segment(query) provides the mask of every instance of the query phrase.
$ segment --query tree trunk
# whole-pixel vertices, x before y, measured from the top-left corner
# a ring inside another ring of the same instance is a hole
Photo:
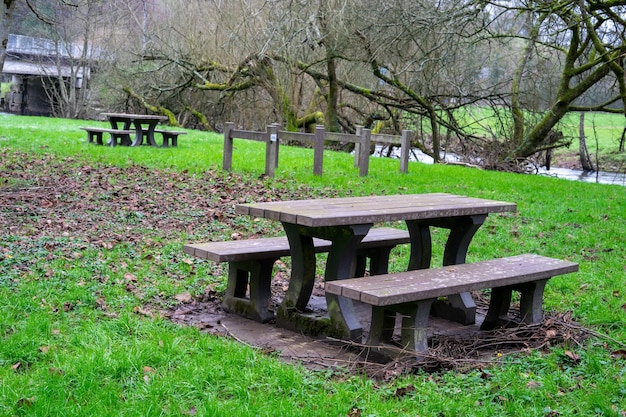
[[[16,5],[17,1],[15,0],[4,0],[0,2],[0,74],[4,65],[7,50],[10,25],[12,19],[12,15]]]
[[[511,110],[513,122],[513,140],[516,145],[522,144],[525,130],[524,121],[524,112],[520,100],[520,96],[522,95],[521,84],[527,65],[530,60],[535,43],[535,39],[537,34],[537,29],[532,27],[532,22],[528,21],[528,25],[532,35],[528,40],[523,52],[518,62],[516,70],[512,80],[511,93]]]
[[[551,108],[545,113],[543,117],[528,133],[524,138],[522,144],[515,149],[514,154],[515,158],[525,158],[530,156],[540,150],[546,138],[552,130],[568,111],[571,103],[591,87],[605,77],[609,73],[610,69],[608,65],[600,65],[595,70],[576,85],[571,87],[563,80],[563,88],[561,88],[555,101]]]
[[[589,154],[587,146],[584,128],[585,124],[584,120],[585,118],[585,113],[581,111],[580,115],[579,130],[579,155],[581,166],[584,171],[595,171],[594,167]]]
[[[336,64],[336,60],[333,58],[328,58],[327,62],[328,80],[329,78],[328,89],[328,94],[326,106],[326,128],[328,131],[335,132],[339,131],[339,126],[337,114],[338,92],[339,89],[337,81]]]
[[[436,113],[434,109],[430,107],[429,111],[432,133],[432,146],[434,163],[440,162],[441,150],[441,143],[439,131],[439,126]]]

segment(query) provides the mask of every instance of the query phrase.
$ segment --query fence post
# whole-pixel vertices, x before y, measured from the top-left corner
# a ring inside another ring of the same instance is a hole
[[[278,142],[277,131],[278,129],[276,125],[269,125],[266,129],[267,133],[266,142],[266,150],[265,171],[265,175],[272,177],[274,176],[274,172],[277,165],[278,149]]]
[[[371,144],[371,129],[362,129],[360,139],[359,165],[359,176],[367,176],[369,168],[369,152]]]
[[[223,170],[231,171],[232,166],[233,144],[233,139],[231,136],[231,131],[234,127],[234,123],[230,122],[226,122],[224,126],[224,140],[223,163]]]
[[[355,141],[354,156],[354,166],[355,168],[359,166],[360,151],[361,145],[359,141],[357,141],[356,143]],[[362,134],[363,126],[356,126],[355,136],[360,137]]]
[[[410,149],[412,132],[408,130],[403,130],[401,136],[401,145],[400,168],[400,172],[404,173],[408,172],[408,165]]]
[[[325,131],[324,126],[317,125],[315,129],[314,144],[314,175],[318,175],[321,176],[323,172],[323,163],[324,141],[324,135]]]
[[[277,167],[279,158],[279,148],[280,150],[279,141],[279,136],[280,124],[278,123],[273,123],[272,126],[274,126],[276,130],[275,129],[276,137],[276,148],[275,157],[274,166]]]

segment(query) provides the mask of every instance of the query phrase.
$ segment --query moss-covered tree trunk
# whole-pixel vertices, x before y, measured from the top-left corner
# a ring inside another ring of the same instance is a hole
[[[550,132],[570,109],[571,103],[591,87],[609,74],[609,69],[608,65],[600,65],[594,72],[590,74],[578,84],[569,89],[571,76],[564,76],[558,91],[557,98],[549,110],[545,112],[543,117],[525,136],[521,144],[515,149],[514,154],[515,158],[525,158],[530,156],[543,149],[546,145],[545,141]]]
[[[165,107],[152,105],[146,99],[135,92],[135,91],[128,87],[124,87],[123,90],[129,97],[136,100],[147,110],[157,114],[161,114],[168,117],[168,121],[169,125],[174,126],[178,125],[176,118],[173,112]]]
[[[438,122],[437,113],[433,107],[429,107],[428,112],[430,117],[430,121],[432,133],[432,156],[435,163],[437,163],[440,161],[441,149],[441,144],[439,124]]]
[[[337,80],[337,75],[336,60],[330,56],[327,61],[328,81],[328,94],[326,106],[325,122],[325,126],[328,131],[336,132],[339,131],[339,126],[337,108],[338,102],[339,88]]]
[[[622,66],[618,64],[624,52],[622,47],[609,51],[599,38],[592,18],[588,15],[583,13],[583,27],[574,25],[570,28],[570,35],[569,44],[565,54],[564,64],[556,96],[551,107],[544,113],[543,118],[521,137],[513,153],[514,158],[523,159],[553,145],[548,140],[551,131],[568,111],[572,111],[572,103],[583,94],[612,72],[622,81],[618,81],[620,98],[626,98],[626,87],[623,80],[624,74]],[[588,59],[580,63],[580,57],[586,54],[590,55]],[[589,54],[590,43],[593,44],[593,53]]]

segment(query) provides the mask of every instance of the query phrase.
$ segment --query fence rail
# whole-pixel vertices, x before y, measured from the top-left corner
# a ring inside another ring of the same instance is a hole
[[[328,142],[355,143],[355,167],[359,167],[359,176],[367,176],[369,169],[369,152],[372,143],[382,143],[390,145],[397,145],[401,147],[400,172],[407,173],[410,147],[411,131],[404,130],[401,136],[382,134],[372,134],[370,129],[359,127],[355,135],[331,132],[325,132],[324,126],[316,126],[315,133],[292,132],[279,130],[278,124],[268,125],[265,132],[236,129],[233,122],[225,123],[224,138],[223,170],[232,170],[233,147],[233,139],[239,139],[252,140],[266,143],[265,175],[273,176],[279,160],[279,142],[297,142],[312,145],[314,150],[313,165],[313,175],[322,175],[323,169],[324,144]]]

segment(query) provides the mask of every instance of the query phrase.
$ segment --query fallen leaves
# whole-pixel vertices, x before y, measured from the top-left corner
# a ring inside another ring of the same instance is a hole
[[[411,384],[408,385],[404,387],[401,387],[396,389],[393,395],[396,398],[401,398],[415,392],[416,388]]]
[[[18,400],[16,406],[19,408],[29,407],[33,406],[36,400],[36,398],[34,395],[33,397],[21,398]]]
[[[576,364],[580,363],[581,359],[580,355],[568,350],[567,350],[563,352],[563,354],[564,358],[568,360],[571,363]]]
[[[107,304],[105,299],[103,298],[105,297],[101,297],[96,300],[96,308],[102,310],[102,311],[106,311],[107,309]]]
[[[137,278],[134,274],[127,272],[124,274],[124,278],[126,281],[133,282],[137,282]]]
[[[541,388],[542,384],[539,382],[530,380],[526,385],[527,388],[533,390]]]
[[[1,209],[0,230],[10,230],[15,234],[31,236],[70,236],[84,239],[91,244],[111,250],[117,243],[143,241],[146,237],[146,229],[166,238],[171,233],[194,231],[210,228],[214,220],[233,228],[234,239],[243,237],[235,220],[241,217],[235,213],[234,206],[239,202],[283,200],[309,197],[309,188],[305,186],[293,190],[288,186],[267,188],[261,179],[244,179],[236,174],[224,175],[220,172],[209,171],[193,175],[187,173],[165,172],[137,165],[124,167],[81,165],[75,160],[41,156],[4,149],[0,153],[3,177],[18,179],[22,187],[0,187],[0,199],[6,209]],[[335,192],[328,190],[329,196]],[[166,177],[172,180],[163,181]]]
[[[362,415],[361,409],[354,407],[352,408],[351,408],[347,415],[349,417],[361,417]]]
[[[626,360],[626,349],[618,349],[620,350],[616,350],[611,353],[611,357],[615,359]]]
[[[154,314],[150,311],[141,307],[138,306],[133,309],[134,314],[135,313],[150,318],[154,316]]]
[[[156,370],[153,368],[149,366],[143,366],[142,368],[144,375],[143,374],[143,379],[145,383],[149,383],[151,380],[151,376],[156,373]]]
[[[191,304],[189,303],[193,302],[193,298],[189,292],[182,292],[184,293],[176,294],[174,297],[174,299],[184,304]]]

